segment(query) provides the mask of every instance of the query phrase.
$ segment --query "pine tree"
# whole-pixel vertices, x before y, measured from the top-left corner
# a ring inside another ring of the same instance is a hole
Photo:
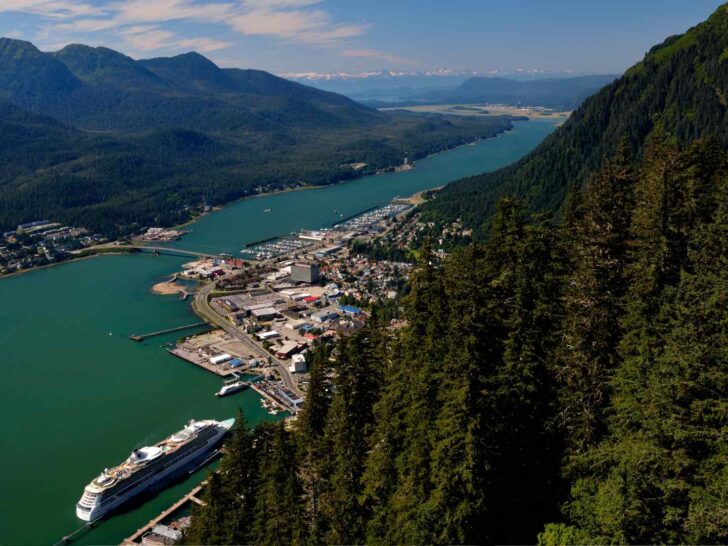
[[[499,324],[500,310],[488,296],[482,265],[483,251],[481,247],[471,246],[456,254],[446,265],[447,296],[450,302],[452,316],[458,319],[450,322],[447,334],[449,349],[444,361],[444,376],[438,415],[435,424],[435,443],[431,464],[433,489],[431,497],[427,504],[432,532],[425,542],[452,543],[470,543],[488,541],[488,492],[492,479],[491,468],[497,446],[489,445],[486,438],[487,404],[485,391],[487,379],[497,365],[502,349],[503,334]]]
[[[396,353],[390,356],[392,362],[386,366],[387,374],[381,402],[377,405],[377,426],[372,439],[373,443],[365,478],[368,496],[365,503],[374,514],[368,532],[369,540],[388,543],[423,542],[431,525],[426,502],[431,490],[430,477],[431,455],[435,421],[439,406],[438,399],[442,381],[442,367],[447,339],[446,334],[449,319],[441,265],[430,249],[430,241],[426,239],[420,251],[417,267],[410,280],[411,290],[404,302],[407,326],[395,346]]]
[[[225,543],[230,544],[239,544],[247,542],[251,531],[255,501],[255,495],[258,483],[258,454],[254,444],[253,433],[247,426],[242,410],[238,409],[236,417],[236,425],[231,438],[226,444],[226,453],[219,467],[219,473],[222,477],[222,496],[230,503],[227,510],[226,525],[227,536]]]
[[[257,428],[255,441],[259,446],[261,458],[259,484],[256,491],[256,499],[250,542],[255,544],[276,546],[304,544],[306,534],[302,501],[302,489],[297,473],[296,448],[293,440],[285,429],[282,423],[262,425]]]
[[[202,497],[203,505],[195,505],[192,512],[190,525],[185,531],[183,539],[185,544],[198,545],[207,545],[230,544],[228,530],[230,520],[232,516],[228,506],[224,480],[218,473],[211,473],[204,488],[204,493]]]
[[[323,538],[322,520],[319,510],[319,499],[321,487],[323,461],[328,457],[327,441],[324,437],[325,427],[331,401],[331,381],[329,377],[330,367],[329,357],[331,348],[321,342],[311,350],[307,359],[309,366],[309,384],[306,395],[306,403],[298,419],[296,428],[299,454],[299,472],[304,492],[306,517],[309,539],[312,543],[320,543]]]
[[[486,249],[485,265],[490,296],[501,308],[504,340],[501,361],[495,368],[487,383],[489,406],[487,413],[492,419],[485,432],[489,444],[500,446],[493,460],[493,502],[489,511],[492,515],[491,538],[497,542],[522,543],[530,541],[545,522],[555,515],[554,507],[560,491],[559,468],[560,446],[549,424],[552,420],[552,401],[555,391],[548,366],[556,343],[556,325],[559,321],[559,274],[562,260],[554,252],[556,235],[543,216],[529,214],[522,201],[506,198],[499,203]]]
[[[378,397],[381,381],[381,367],[379,362],[375,361],[374,344],[371,327],[367,326],[363,330],[340,343],[335,369],[334,394],[326,425],[326,434],[330,449],[326,475],[327,486],[321,496],[321,513],[327,520],[325,542],[346,544],[359,543],[364,540],[366,516],[360,498],[362,490],[361,478],[364,471],[368,440],[373,424],[373,406]]]
[[[724,438],[726,407],[724,397],[728,384],[726,368],[728,321],[725,311],[728,304],[728,185],[724,168],[711,143],[698,143],[682,154],[659,140],[645,158],[637,194],[645,196],[635,208],[633,281],[626,297],[625,336],[620,348],[624,358],[613,379],[613,403],[608,432],[601,443],[570,461],[573,484],[566,514],[580,535],[586,533],[590,542],[653,543],[720,543],[726,540],[725,490],[728,455]]]
[[[604,425],[603,412],[608,402],[608,386],[610,377],[617,364],[616,346],[620,338],[619,318],[620,314],[620,302],[625,290],[624,270],[626,265],[627,245],[633,198],[634,176],[626,148],[624,144],[615,158],[606,162],[601,171],[584,187],[581,207],[569,238],[571,269],[566,279],[563,300],[565,317],[562,326],[563,333],[557,356],[557,375],[561,388],[560,400],[561,412],[559,419],[571,450],[575,452],[582,451],[597,441]]]

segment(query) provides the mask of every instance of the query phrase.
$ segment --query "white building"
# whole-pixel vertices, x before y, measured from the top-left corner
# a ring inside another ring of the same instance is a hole
[[[307,371],[307,366],[304,354],[296,354],[292,356],[291,363],[289,366],[289,371],[293,373],[302,373]]]

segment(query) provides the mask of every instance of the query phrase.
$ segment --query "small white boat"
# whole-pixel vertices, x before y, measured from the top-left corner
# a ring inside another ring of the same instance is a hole
[[[215,395],[219,397],[223,397],[245,389],[249,386],[247,383],[241,380],[229,380],[224,383],[222,387]]]

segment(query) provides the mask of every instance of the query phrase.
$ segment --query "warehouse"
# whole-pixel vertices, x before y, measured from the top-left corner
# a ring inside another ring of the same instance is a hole
[[[251,311],[252,316],[257,320],[261,322],[269,321],[275,318],[280,314],[278,310],[272,307],[263,307],[261,308],[256,308]]]

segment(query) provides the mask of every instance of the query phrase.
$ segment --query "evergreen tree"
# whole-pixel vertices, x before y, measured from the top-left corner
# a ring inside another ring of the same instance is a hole
[[[329,444],[329,464],[326,468],[326,490],[322,493],[321,512],[327,519],[326,543],[350,544],[364,542],[366,517],[360,499],[362,488],[361,482],[367,450],[367,442],[373,423],[373,406],[378,397],[381,380],[381,368],[375,357],[372,331],[368,325],[364,330],[341,342],[335,368],[334,393],[326,426],[326,433]]]
[[[408,324],[395,346],[396,353],[391,364],[386,365],[387,374],[381,402],[377,407],[377,425],[373,438],[372,450],[365,478],[370,496],[366,503],[375,515],[370,522],[369,539],[388,543],[421,542],[426,540],[426,530],[431,526],[426,503],[431,491],[430,475],[432,444],[439,405],[438,398],[442,382],[442,367],[447,339],[446,335],[449,318],[441,265],[430,249],[430,240],[426,239],[420,251],[418,265],[410,280],[411,291],[405,299],[405,317]],[[397,454],[391,461],[386,453]]]
[[[621,299],[625,288],[624,272],[626,264],[627,245],[633,198],[634,175],[626,146],[624,143],[615,159],[606,162],[601,171],[584,188],[581,206],[568,240],[571,250],[570,271],[565,282],[563,301],[565,315],[562,326],[562,338],[558,349],[556,374],[561,386],[560,402],[561,412],[559,420],[571,450],[578,452],[593,444],[599,437],[604,425],[603,411],[608,402],[608,386],[610,376],[617,364],[616,346],[620,338],[619,320]]]
[[[228,499],[225,492],[224,478],[214,472],[209,475],[202,497],[203,505],[195,505],[191,515],[191,524],[185,531],[183,539],[184,543],[193,545],[220,544],[229,544],[229,523],[232,515],[228,509]]]
[[[306,395],[306,402],[297,422],[297,434],[299,450],[299,472],[304,492],[306,516],[310,542],[320,543],[323,537],[322,523],[319,511],[319,498],[321,486],[323,461],[329,456],[324,432],[331,401],[331,381],[329,377],[330,367],[329,357],[330,348],[322,343],[310,350],[308,358],[309,383]]]
[[[277,546],[303,544],[305,540],[305,532],[304,513],[302,505],[302,489],[297,473],[296,448],[293,440],[282,424],[260,425],[256,432],[256,441],[259,445],[260,453],[260,480],[256,492],[254,516],[250,542],[255,544]]]
[[[223,477],[222,494],[229,504],[226,511],[226,529],[227,535],[225,543],[230,544],[239,544],[248,542],[251,529],[253,512],[255,504],[255,496],[258,483],[258,456],[252,431],[248,428],[242,410],[238,409],[236,417],[236,424],[231,439],[225,443],[227,450],[219,468],[219,474]]]
[[[620,348],[624,358],[612,381],[614,393],[608,433],[600,444],[570,461],[573,484],[566,513],[579,535],[586,534],[591,542],[652,543],[720,543],[726,540],[725,494],[727,453],[724,435],[728,373],[725,368],[728,321],[725,311],[728,300],[728,230],[728,189],[724,168],[711,143],[698,143],[682,154],[660,142],[645,159],[637,193],[646,197],[638,201],[633,224],[634,272],[626,303],[625,336]]]

